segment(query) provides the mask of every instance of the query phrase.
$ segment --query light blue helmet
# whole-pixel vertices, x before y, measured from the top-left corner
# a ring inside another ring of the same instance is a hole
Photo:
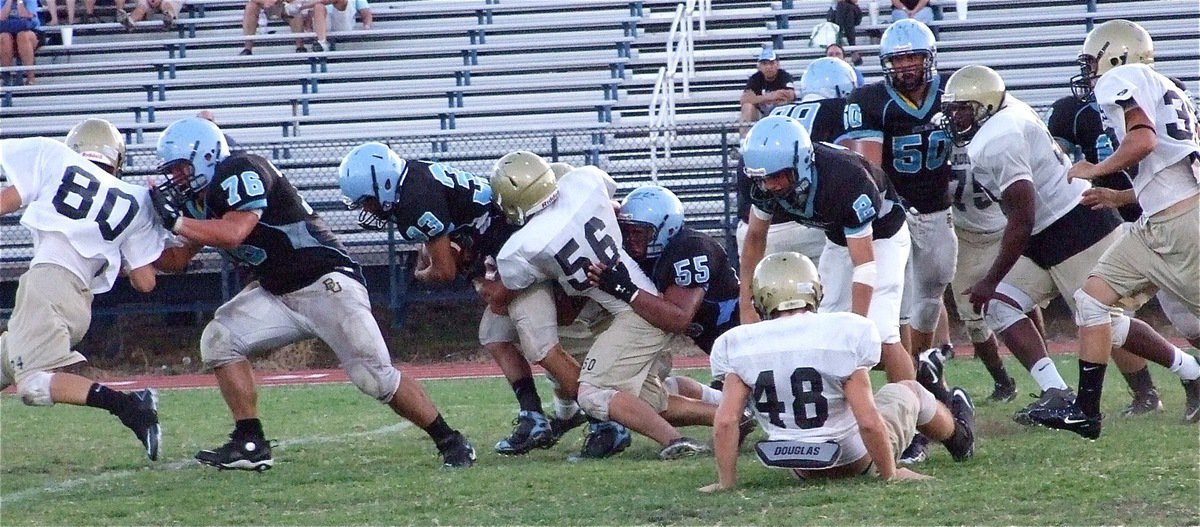
[[[936,42],[932,31],[922,22],[912,19],[902,19],[891,24],[884,32],[880,42],[880,59],[886,82],[894,88],[903,91],[911,91],[931,81],[936,73]],[[897,71],[893,66],[893,58],[910,54],[922,54],[925,58],[923,75],[904,75],[905,71]]]
[[[407,174],[407,162],[384,144],[376,142],[367,142],[352,149],[344,158],[338,167],[338,183],[343,195],[342,202],[351,210],[362,208],[365,199],[374,198],[382,212],[388,212],[395,206],[397,193]],[[378,230],[386,227],[386,218],[365,209],[360,212],[359,222],[362,227],[373,230]]]
[[[812,62],[802,76],[800,84],[802,98],[813,94],[821,99],[838,98],[845,98],[857,86],[857,77],[853,68],[842,59],[831,57],[823,57]]]
[[[656,258],[661,254],[671,239],[684,228],[684,213],[682,204],[675,194],[665,187],[657,186],[645,186],[636,189],[624,198],[618,213],[618,222],[624,230],[629,227],[646,228],[650,230],[644,253],[644,258]],[[627,236],[624,241],[628,252],[630,240]],[[633,248],[631,255],[641,252],[641,248]]]
[[[229,155],[229,149],[223,133],[213,122],[197,117],[191,117],[176,121],[167,127],[160,136],[157,143],[156,152],[161,162],[158,168],[159,172],[170,176],[178,166],[190,166],[190,174],[182,181],[173,176],[169,183],[185,193],[193,195],[206,187],[214,177],[216,166]],[[178,188],[184,184],[187,188]]]
[[[761,192],[766,190],[762,187],[763,179],[789,169],[794,171],[795,177],[793,186],[782,193],[774,194],[777,198],[792,199],[798,203],[805,201],[813,179],[813,167],[814,149],[808,132],[798,120],[784,115],[772,115],[758,121],[752,128],[744,141],[742,150],[745,167],[745,175],[755,183],[755,188]]]

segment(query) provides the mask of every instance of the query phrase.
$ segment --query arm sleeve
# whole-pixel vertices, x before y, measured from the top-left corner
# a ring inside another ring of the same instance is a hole
[[[267,197],[277,181],[277,176],[273,171],[250,162],[240,162],[220,171],[209,184],[209,193],[215,193],[221,207],[214,210],[244,211],[265,210],[268,204]],[[209,197],[209,204],[213,203],[214,197]]]
[[[987,178],[992,179],[997,189],[1002,193],[1012,184],[1020,180],[1027,180],[1032,181],[1032,172],[1027,153],[1029,149],[1005,139],[1015,138],[1020,136],[1011,134],[1004,137],[997,137],[987,143],[980,153],[979,159],[976,163],[980,170]]]
[[[869,175],[864,171],[861,177],[851,179],[856,181],[852,187],[845,188],[845,199],[838,206],[839,214],[845,235],[849,237],[859,237],[864,236],[864,232],[869,232],[873,222],[877,217],[879,208],[881,204],[878,190],[870,179]]]

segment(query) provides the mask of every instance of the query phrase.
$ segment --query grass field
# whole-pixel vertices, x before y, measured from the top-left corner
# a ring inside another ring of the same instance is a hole
[[[471,437],[480,456],[476,467],[462,471],[444,471],[427,436],[347,385],[263,387],[259,399],[268,437],[278,440],[275,469],[265,473],[221,472],[191,462],[195,450],[220,445],[229,429],[227,413],[216,389],[163,391],[160,406],[165,431],[162,461],[147,463],[133,435],[102,411],[77,407],[27,408],[8,395],[0,403],[0,525],[182,525],[249,524],[294,525],[411,524],[497,525],[530,524],[616,525],[641,524],[739,525],[934,524],[1107,524],[1200,525],[1200,482],[1197,426],[1180,424],[1184,396],[1176,379],[1161,368],[1153,368],[1167,411],[1142,418],[1122,419],[1115,414],[1128,400],[1121,377],[1110,367],[1103,407],[1110,416],[1100,441],[1089,442],[1069,433],[1021,427],[1008,418],[1027,398],[1003,405],[980,405],[977,457],[959,465],[940,447],[917,469],[938,478],[934,481],[888,485],[872,479],[797,485],[783,472],[763,469],[746,447],[739,465],[741,488],[718,495],[700,495],[695,488],[716,480],[711,457],[667,462],[656,460],[657,445],[642,437],[616,459],[570,463],[565,458],[578,448],[582,437],[572,434],[556,447],[517,458],[500,457],[492,452],[494,442],[509,432],[515,404],[508,386],[500,379],[429,381],[425,385],[452,425]],[[955,360],[950,363],[949,377],[983,399],[991,385],[978,360]],[[1075,360],[1059,358],[1059,369],[1074,386]],[[1024,374],[1018,380],[1024,393],[1033,391],[1032,381]],[[684,432],[708,439],[708,429],[696,428]],[[549,384],[538,381],[545,395]]]

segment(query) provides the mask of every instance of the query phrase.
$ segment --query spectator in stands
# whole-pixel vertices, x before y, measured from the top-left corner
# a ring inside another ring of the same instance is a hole
[[[371,30],[373,23],[373,13],[367,0],[348,0],[344,8],[339,8],[332,2],[326,3],[326,7],[330,30],[335,32],[342,31],[351,31],[354,27],[356,13],[364,29]]]
[[[858,65],[861,64],[861,56],[858,57],[858,63],[852,62],[852,59],[847,59],[845,56],[844,50],[840,45],[835,43],[826,47],[825,52],[826,57],[831,57],[840,59],[850,64],[855,73],[856,79],[856,86],[863,86],[865,82],[864,77]]]
[[[59,26],[57,0],[46,0],[47,9],[49,12],[49,25]],[[75,16],[75,0],[66,0],[66,7],[69,25],[75,24],[76,17]]]
[[[169,30],[174,27],[174,22],[181,11],[185,0],[137,0],[134,10],[128,14],[124,11],[124,0],[117,0],[116,21],[122,24],[128,31],[133,31],[136,22],[143,20],[150,14],[161,13],[165,28]]]
[[[310,26],[318,38],[311,49],[317,52],[323,51],[328,48],[327,36],[328,28],[327,15],[325,9],[312,9],[315,5],[328,3],[344,5],[345,0],[294,0],[287,2],[280,0],[249,0],[244,11],[243,22],[243,35],[248,36],[254,35],[258,27],[260,14],[266,12],[268,17],[285,20],[294,33],[303,33],[306,25]],[[253,40],[246,40],[241,55],[251,55],[254,44]],[[296,52],[308,52],[303,39],[296,39]]]
[[[28,67],[33,66],[35,53],[38,43],[37,29],[42,24],[38,16],[39,8],[37,0],[4,0],[0,10],[0,66],[7,68],[14,66],[14,58],[19,57],[23,66]],[[26,69],[24,84],[29,85],[34,83],[36,73],[31,69]],[[15,84],[17,77],[13,76],[11,83]]]
[[[932,9],[929,5],[929,0],[891,0],[893,8],[892,17],[892,22],[907,18],[913,18],[929,26],[934,20],[934,14]]]
[[[741,122],[746,123],[753,123],[763,116],[768,115],[774,107],[792,102],[796,99],[792,75],[780,67],[776,52],[770,47],[764,47],[758,57],[757,72],[750,76],[740,99],[741,109]],[[740,134],[744,138],[750,129],[745,123],[740,129]]]
[[[864,14],[858,5],[858,0],[837,0],[832,9],[830,21],[835,23],[840,27],[842,36],[847,44],[852,46],[856,44],[856,38],[855,34],[856,28],[861,22]]]

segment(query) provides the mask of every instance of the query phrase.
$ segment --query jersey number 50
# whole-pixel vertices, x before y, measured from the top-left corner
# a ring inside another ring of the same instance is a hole
[[[60,214],[70,219],[81,220],[89,216],[101,189],[101,184],[93,175],[77,166],[69,166],[64,173],[61,184],[52,200],[55,210]],[[139,210],[139,206],[135,197],[117,188],[109,188],[104,194],[102,203],[94,219],[103,238],[107,241],[114,241],[130,225]],[[118,222],[112,224],[110,219],[119,200],[127,203],[124,213]]]
[[[893,167],[897,172],[911,174],[920,172],[923,168],[927,170],[935,170],[942,166],[948,158],[950,147],[950,139],[944,130],[935,130],[928,134],[928,143],[926,148],[922,149],[924,141],[921,134],[913,134],[894,137],[892,145],[893,149]]]

